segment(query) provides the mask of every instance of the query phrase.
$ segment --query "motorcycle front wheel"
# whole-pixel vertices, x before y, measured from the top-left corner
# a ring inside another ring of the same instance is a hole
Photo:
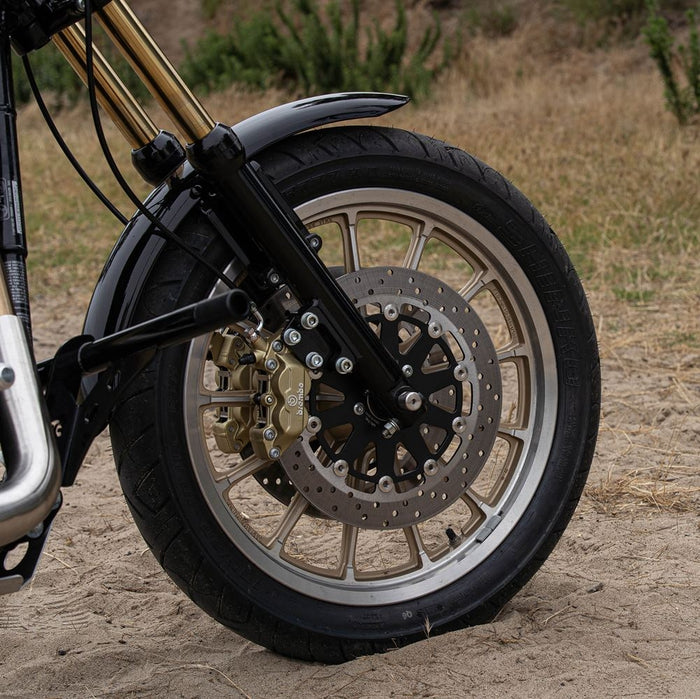
[[[559,240],[526,198],[497,172],[464,152],[415,133],[372,127],[343,127],[306,133],[275,145],[259,157],[260,164],[310,230],[323,239],[321,255],[353,302],[428,400],[424,418],[392,435],[370,421],[366,387],[329,369],[314,376],[305,406],[324,428],[308,429],[276,460],[261,459],[245,448],[222,449],[212,430],[231,409],[242,420],[255,397],[252,387],[223,386],[212,358],[212,335],[166,350],[130,385],[109,426],[120,480],[139,530],[168,574],[207,613],[252,641],[292,657],[335,663],[492,619],[543,563],[566,527],[582,490],[594,450],[599,410],[599,365],[593,324],[581,285]],[[214,276],[173,245],[161,255],[139,303],[139,322],[219,292]],[[194,213],[178,232],[222,271],[244,274],[204,217]],[[271,302],[278,309],[295,302],[288,296]],[[276,329],[268,325],[262,335],[272,337]]]

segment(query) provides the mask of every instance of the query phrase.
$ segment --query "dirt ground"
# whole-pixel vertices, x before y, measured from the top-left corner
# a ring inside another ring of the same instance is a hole
[[[99,697],[103,696],[234,697],[300,696],[304,697],[621,696],[697,696],[700,689],[700,538],[698,457],[700,453],[700,352],[688,353],[685,347],[660,351],[649,343],[653,331],[636,340],[633,329],[658,327],[662,308],[632,306],[607,309],[604,298],[591,298],[599,327],[604,379],[604,413],[598,450],[586,493],[566,534],[543,568],[492,624],[431,638],[406,648],[330,667],[287,660],[255,646],[216,624],[184,597],[159,568],[132,523],[118,484],[106,435],[97,440],[74,487],[65,491],[65,505],[56,522],[36,578],[24,592],[0,600],[2,695],[10,697]],[[66,297],[35,308],[39,356],[46,356],[58,339],[79,331],[81,298]],[[691,317],[698,296],[693,291],[678,311]],[[609,316],[614,313],[615,327],[609,330]]]

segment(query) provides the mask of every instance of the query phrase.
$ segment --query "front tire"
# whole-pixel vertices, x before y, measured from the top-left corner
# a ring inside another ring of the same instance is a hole
[[[337,662],[492,618],[541,565],[564,530],[583,488],[597,433],[599,393],[598,357],[592,322],[580,283],[558,239],[530,203],[502,176],[467,154],[428,138],[390,129],[347,127],[307,133],[274,146],[259,157],[262,167],[309,227],[323,237],[323,260],[347,273],[340,281],[378,332],[427,381],[447,363],[462,362],[469,377],[434,390],[430,399],[448,412],[464,410],[464,420],[455,434],[426,422],[421,443],[406,434],[389,456],[379,439],[367,445],[355,466],[358,477],[334,482],[323,467],[346,425],[341,418],[324,445],[306,433],[283,455],[280,466],[219,452],[209,432],[218,403],[205,338],[163,352],[129,389],[110,426],[121,484],[142,534],[169,575],[203,610],[248,638],[281,653],[304,659]],[[215,280],[178,249],[168,248],[158,261],[139,306],[140,321],[215,293]],[[412,452],[434,448],[442,480],[407,480],[374,506],[372,498],[372,459],[395,459],[396,470],[411,472]],[[222,270],[231,264],[225,249],[205,221],[193,215],[180,232]],[[309,403],[322,412],[331,392],[340,405],[356,401],[353,385],[317,380]],[[388,305],[396,306],[402,319],[397,340],[385,331]],[[389,273],[402,298],[381,296]],[[411,335],[439,338],[419,352]],[[328,492],[344,489],[342,499],[331,500]],[[372,505],[385,514],[374,519]]]

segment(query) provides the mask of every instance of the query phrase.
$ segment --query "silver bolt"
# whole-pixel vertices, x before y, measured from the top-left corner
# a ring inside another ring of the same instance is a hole
[[[407,364],[402,367],[402,372],[404,376],[408,378],[412,376],[414,372],[414,370],[412,366]]]
[[[243,445],[244,446],[242,442],[238,440],[237,440],[233,442],[232,447],[232,448],[235,453],[238,453],[243,449]]]
[[[461,364],[455,366],[453,373],[455,379],[461,382],[467,379],[468,373],[466,368]]]
[[[424,473],[429,476],[435,475],[438,471],[438,465],[436,461],[432,459],[428,459],[424,464]]]
[[[307,428],[309,432],[313,434],[317,434],[321,430],[322,424],[321,420],[316,416],[310,416],[307,424]]]
[[[281,450],[277,447],[273,447],[269,452],[269,457],[272,459],[278,459],[281,455]]]
[[[337,460],[333,465],[333,473],[337,476],[343,478],[348,474],[349,470],[349,465],[347,461],[343,460]]]
[[[266,394],[263,399],[264,404],[269,406],[273,404],[275,401],[274,396],[271,394]]]
[[[315,352],[311,352],[307,354],[305,362],[307,367],[310,369],[318,369],[322,367],[324,362],[323,357],[319,353]]]
[[[423,406],[423,398],[420,393],[413,391],[406,391],[397,398],[400,406],[405,409],[412,412],[418,411]]]
[[[452,423],[452,427],[454,432],[460,434],[465,431],[467,426],[465,420],[461,417],[459,417],[454,419]]]
[[[365,407],[361,402],[360,404],[359,402],[354,405],[353,410],[354,414],[359,416],[363,415],[365,412]]]
[[[298,344],[301,340],[301,333],[297,330],[292,328],[288,328],[284,333],[283,337],[284,341],[287,346],[294,346]]]
[[[339,357],[335,364],[335,368],[337,373],[345,375],[351,373],[354,368],[354,364],[350,358],[344,357]]]
[[[271,441],[275,439],[276,435],[276,431],[272,428],[268,428],[263,431],[263,436],[266,441]]]
[[[276,286],[280,283],[281,279],[280,275],[279,274],[275,272],[271,272],[268,276],[268,281],[271,285]]]
[[[378,483],[378,487],[382,492],[387,493],[394,491],[394,484],[393,479],[389,476],[383,476]]]
[[[11,387],[15,380],[15,373],[12,367],[5,365],[0,365],[0,390],[5,390]]]
[[[281,352],[283,348],[283,343],[278,340],[277,340],[272,343],[272,347],[273,351],[277,352]]]
[[[393,419],[386,423],[385,423],[382,434],[385,439],[389,439],[399,431],[400,427],[396,420]]]
[[[85,12],[85,1],[83,0],[75,0],[75,7],[78,12],[83,13]]]
[[[266,360],[265,364],[265,368],[269,371],[274,372],[279,366],[278,361],[272,358],[270,358]]]
[[[383,314],[386,319],[390,321],[396,320],[399,314],[398,308],[392,304],[388,304],[384,307]]]
[[[442,334],[442,327],[439,323],[435,322],[431,322],[428,327],[428,334],[433,338],[439,338]]]
[[[302,327],[308,330],[311,330],[318,326],[319,322],[318,316],[312,312],[307,312],[302,315],[301,319],[301,323]]]

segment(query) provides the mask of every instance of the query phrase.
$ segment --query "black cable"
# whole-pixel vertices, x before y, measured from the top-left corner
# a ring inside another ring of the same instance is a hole
[[[179,238],[150,211],[146,208],[127,182],[118,167],[113,157],[103,130],[96,94],[96,87],[94,71],[92,36],[92,12],[90,0],[85,0],[86,69],[89,100],[96,134],[106,160],[114,177],[127,196],[132,202],[140,213],[156,226],[158,233],[179,247],[212,272],[220,280],[230,288],[235,288],[235,284],[231,280],[218,270],[198,252]]]
[[[24,55],[22,59],[24,67],[33,96],[48,127],[58,145],[75,170],[98,199],[125,227],[129,220],[123,215],[94,182],[80,164],[71,151],[58,129],[40,93],[28,56]]]

